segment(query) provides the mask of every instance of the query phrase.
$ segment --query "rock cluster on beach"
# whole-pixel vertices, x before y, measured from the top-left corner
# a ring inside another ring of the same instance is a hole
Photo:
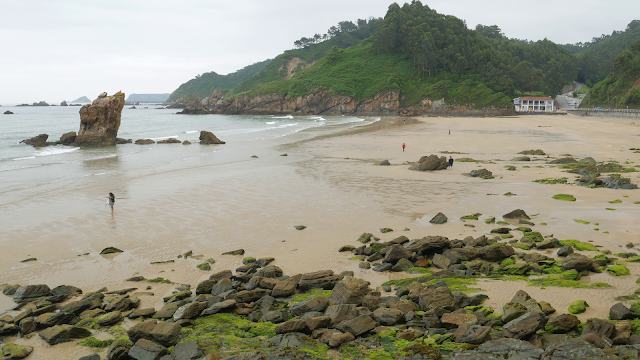
[[[64,285],[51,289],[45,285],[13,286],[8,292],[25,310],[16,316],[3,316],[0,320],[0,334],[4,336],[27,335],[34,333],[51,345],[82,339],[79,344],[86,346],[108,346],[106,360],[130,359],[327,359],[329,349],[336,349],[332,358],[387,359],[610,359],[636,358],[640,349],[640,335],[633,335],[639,326],[632,321],[640,316],[620,303],[615,305],[610,310],[610,320],[590,319],[583,324],[574,314],[558,313],[548,303],[536,301],[523,291],[516,292],[513,298],[500,309],[483,306],[488,297],[482,294],[470,295],[452,289],[451,279],[466,275],[453,267],[452,254],[473,258],[476,252],[482,261],[496,262],[513,256],[513,247],[487,245],[486,239],[465,239],[466,243],[439,237],[429,238],[392,244],[386,248],[385,260],[397,264],[417,254],[433,253],[433,263],[439,253],[450,254],[441,263],[450,263],[446,272],[395,282],[395,294],[384,295],[383,291],[371,288],[369,282],[354,277],[352,272],[337,274],[330,270],[287,276],[279,267],[269,264],[273,259],[245,258],[235,274],[230,270],[217,272],[195,286],[195,291],[185,283],[165,298],[163,308],[139,308],[140,300],[129,294],[137,288],[112,291],[102,290],[85,294],[78,288]],[[28,356],[34,349],[28,346],[4,345],[2,351],[17,358]],[[101,332],[111,333],[114,339],[97,340]],[[131,318],[126,330],[120,324]],[[141,276],[129,281],[145,281]]]
[[[442,170],[447,169],[448,165],[447,158],[443,156],[439,157],[433,154],[428,156],[424,156],[420,158],[417,164],[413,169],[419,171],[427,171]]]

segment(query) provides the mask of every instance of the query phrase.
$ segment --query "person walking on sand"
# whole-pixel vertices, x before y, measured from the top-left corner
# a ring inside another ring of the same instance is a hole
[[[454,159],[450,156],[449,160],[448,161],[449,167],[451,168],[453,167]]]
[[[405,143],[403,143],[402,146],[403,153],[405,151],[405,147],[406,147]]]
[[[108,203],[107,205],[111,208],[111,212],[113,215],[114,211],[115,195],[111,192],[110,191],[108,198]]]

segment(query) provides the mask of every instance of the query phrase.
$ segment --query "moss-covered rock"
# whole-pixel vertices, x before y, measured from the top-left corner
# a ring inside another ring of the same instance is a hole
[[[589,307],[589,306],[586,301],[582,300],[577,300],[570,304],[569,308],[568,306],[568,311],[572,314],[580,314],[585,312],[587,307]]]
[[[623,276],[630,275],[630,273],[629,269],[625,266],[621,264],[617,264],[615,265],[610,266],[606,269],[608,273],[609,273],[616,276]]]
[[[554,199],[568,201],[576,201],[576,199],[573,195],[567,194],[557,194],[552,197]]]

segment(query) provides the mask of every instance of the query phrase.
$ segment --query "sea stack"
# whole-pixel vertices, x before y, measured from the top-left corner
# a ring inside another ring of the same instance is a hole
[[[105,91],[91,104],[84,105],[80,110],[80,115],[81,121],[78,135],[75,140],[74,145],[91,147],[112,146],[116,144],[116,137],[121,121],[121,115],[125,102],[125,94],[120,92],[108,97]]]

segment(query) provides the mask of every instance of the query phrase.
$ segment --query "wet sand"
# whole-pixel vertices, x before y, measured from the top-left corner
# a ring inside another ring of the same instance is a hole
[[[524,209],[536,224],[534,230],[557,238],[589,241],[614,253],[629,251],[624,244],[637,241],[640,229],[637,223],[640,213],[640,190],[591,189],[572,185],[533,184],[532,179],[568,177],[571,182],[576,176],[545,164],[546,161],[510,162],[522,150],[541,149],[554,158],[562,154],[640,164],[640,156],[627,149],[640,146],[640,127],[623,119],[596,118],[567,115],[500,118],[432,118],[410,119],[386,118],[364,129],[268,149],[256,159],[222,165],[172,169],[117,184],[100,183],[53,196],[6,206],[2,211],[6,218],[0,231],[3,250],[0,254],[0,283],[23,284],[45,283],[51,287],[67,283],[91,292],[105,286],[111,290],[139,286],[141,292],[149,284],[125,282],[130,276],[161,277],[194,286],[215,271],[239,267],[243,256],[221,256],[222,252],[244,247],[247,256],[276,258],[275,264],[289,274],[329,269],[339,272],[350,269],[376,286],[387,280],[406,276],[358,269],[358,261],[348,260],[350,253],[337,253],[340,245],[353,244],[362,232],[371,232],[385,241],[404,234],[412,239],[436,234],[454,239],[487,234],[497,225],[484,223],[483,219],[494,215],[497,219],[513,209]],[[615,287],[606,289],[535,288],[520,282],[478,281],[489,297],[486,304],[499,310],[521,288],[540,301],[547,301],[562,314],[573,300],[585,299],[591,306],[578,318],[606,317],[615,297],[635,292],[640,265],[627,264],[632,274],[621,278],[597,273],[584,281],[607,282]],[[496,164],[456,162],[451,170],[432,172],[409,171],[409,162],[439,151],[464,152],[453,158],[468,157]],[[115,217],[105,208],[87,205],[92,199],[104,197],[104,187],[125,198],[117,202]],[[142,305],[160,307],[163,299],[175,286],[151,284],[154,296],[144,296]],[[64,359],[83,351],[69,345],[55,345],[47,355],[48,359]],[[464,176],[470,171],[481,167],[492,171],[496,179],[485,180]],[[106,246],[115,246],[126,251],[116,256],[103,257],[97,253]],[[431,226],[429,220],[440,211],[449,216],[449,223]],[[209,273],[196,269],[196,265],[211,257],[216,261]],[[481,212],[481,221],[466,221],[476,228],[466,227],[460,216]],[[573,194],[579,201],[569,202],[550,199],[559,192]],[[200,259],[177,259],[187,250],[204,256]],[[640,184],[639,172],[623,175]],[[172,260],[176,263],[150,265],[152,261]],[[37,257],[37,262],[19,263],[26,257]],[[573,218],[592,222],[588,226],[574,222]],[[394,228],[392,233],[381,234],[379,228]],[[392,166],[377,166],[381,160],[389,160]],[[517,171],[506,171],[504,165],[516,165]],[[304,231],[294,230],[293,225],[307,225]],[[22,342],[42,342],[37,336]],[[509,191],[518,195],[509,197],[501,195]],[[556,251],[540,252],[551,257]],[[607,203],[618,198],[624,203]],[[592,257],[596,252],[583,252]]]

